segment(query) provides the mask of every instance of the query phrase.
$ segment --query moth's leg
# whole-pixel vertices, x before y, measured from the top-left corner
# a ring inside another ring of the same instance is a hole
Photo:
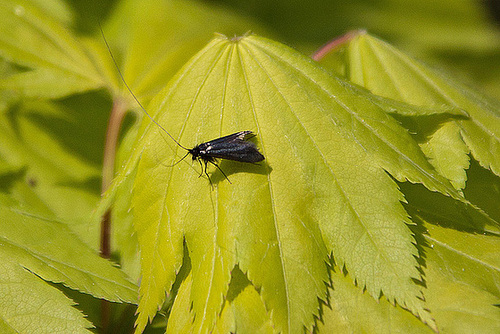
[[[172,167],[176,166],[176,165],[184,160],[190,153],[189,150],[181,159],[174,163],[170,165],[162,164],[163,165],[167,167]]]
[[[232,184],[232,183],[223,171],[218,165],[217,163],[210,161],[208,161],[212,164],[219,170],[230,184]]]
[[[200,173],[199,177],[201,177],[202,176],[204,172],[203,172],[204,170],[203,165],[201,161],[201,159],[197,158],[199,159],[197,159],[200,165]],[[205,164],[205,171],[206,169],[206,162]],[[205,172],[206,174],[206,171]]]
[[[204,173],[207,177],[209,181],[212,188],[213,190],[213,184],[209,175],[207,171],[207,167],[208,163],[209,162],[213,163],[209,160],[204,160],[204,165],[205,163],[204,169]]]

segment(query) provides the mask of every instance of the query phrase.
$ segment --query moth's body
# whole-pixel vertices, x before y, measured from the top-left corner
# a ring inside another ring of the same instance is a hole
[[[211,158],[217,158],[242,162],[255,163],[264,160],[264,156],[260,153],[254,143],[246,141],[254,136],[251,131],[242,131],[224,137],[218,138],[201,144],[188,151],[192,156],[193,160],[199,159],[208,160]]]
[[[211,180],[206,170],[207,168],[207,164],[210,163],[217,167],[230,183],[228,178],[216,163],[216,159],[223,159],[248,163],[254,163],[259,162],[265,159],[263,155],[258,150],[254,143],[247,140],[255,135],[250,131],[243,131],[212,140],[198,145],[192,149],[188,149],[188,153],[191,154],[193,161],[196,160],[204,163],[203,173]]]

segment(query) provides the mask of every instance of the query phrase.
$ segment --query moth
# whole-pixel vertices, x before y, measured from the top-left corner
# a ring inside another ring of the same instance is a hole
[[[222,137],[200,144],[191,149],[187,149],[188,153],[181,160],[185,158],[189,154],[191,154],[193,161],[198,160],[205,174],[211,180],[207,172],[207,166],[209,163],[214,165],[224,176],[227,180],[231,183],[227,176],[217,164],[216,159],[223,159],[249,163],[255,163],[265,160],[264,156],[259,152],[255,144],[246,140],[255,136],[252,131],[242,131]],[[203,169],[202,162],[205,164]]]
[[[185,159],[190,153],[193,161],[197,159],[202,169],[201,176],[205,173],[211,185],[212,182],[207,171],[208,164],[212,164],[222,173],[229,183],[232,183],[219,166],[216,159],[222,159],[248,163],[256,163],[264,160],[265,158],[259,151],[254,143],[247,140],[255,136],[252,131],[241,131],[200,144],[190,149],[182,145],[162,126],[154,120],[142,105],[126,82],[111,51],[110,47],[105,37],[101,26],[101,33],[107,48],[120,76],[125,86],[143,111],[153,123],[154,123],[172,139],[178,146],[187,151],[186,155],[178,161],[171,166],[173,166]]]

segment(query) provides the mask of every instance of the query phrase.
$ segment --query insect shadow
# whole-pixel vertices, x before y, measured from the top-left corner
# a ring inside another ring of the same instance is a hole
[[[226,160],[222,160],[219,164],[220,169],[223,170],[226,175],[222,174],[219,170],[215,170],[210,173],[210,179],[213,184],[216,184],[229,178],[231,175],[239,173],[247,173],[265,175],[269,174],[273,170],[267,162],[253,163],[252,164]]]

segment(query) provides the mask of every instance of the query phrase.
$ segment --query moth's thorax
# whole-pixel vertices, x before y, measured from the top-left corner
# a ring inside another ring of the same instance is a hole
[[[207,155],[210,152],[211,146],[209,143],[203,143],[189,150],[189,152],[192,156],[192,159],[195,160],[200,157]]]
[[[209,154],[212,147],[210,143],[203,143],[194,148],[195,150],[196,148],[199,155],[204,155]]]

